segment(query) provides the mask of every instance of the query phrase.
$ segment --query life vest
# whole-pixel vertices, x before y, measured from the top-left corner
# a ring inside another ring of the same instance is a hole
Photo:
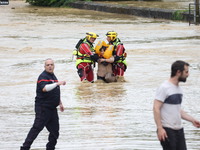
[[[127,53],[123,53],[123,55],[119,57],[121,58],[117,61],[115,62],[118,63],[122,63],[127,66],[126,57]]]
[[[80,47],[82,43],[87,43],[85,44],[89,45],[91,53],[92,52],[94,52],[94,49],[92,44],[88,42],[86,38],[82,39],[81,38],[77,44],[76,43],[76,48],[73,52],[73,55],[76,55],[77,59],[76,57],[76,66],[81,63],[83,62],[90,63],[95,63],[91,60],[90,56],[89,56],[86,54],[84,54],[80,53]]]
[[[99,55],[100,56],[101,54],[100,49],[103,47],[101,46],[107,47],[108,46],[105,41],[99,41],[95,47],[95,53]]]
[[[99,41],[96,46],[95,49],[95,53],[99,55],[100,57],[101,55],[100,48],[101,50],[102,46],[106,47],[106,49],[103,55],[103,56],[105,59],[109,59],[112,55],[113,54],[114,46],[112,45],[107,45],[105,41]]]
[[[108,43],[114,45],[115,50],[116,48],[119,44],[122,44],[119,38],[115,39],[117,40],[110,42],[112,43]]]
[[[116,40],[110,43],[108,43],[114,45],[114,50],[113,55],[117,54],[116,53],[116,50],[117,46],[121,44],[123,45],[123,43],[121,43],[120,39],[118,37]],[[126,59],[127,55],[127,54],[128,53],[124,52],[120,57],[121,58],[117,61],[115,62],[118,63],[122,63],[126,65],[127,67],[127,63],[125,59]],[[124,50],[125,51],[125,48]]]
[[[109,59],[112,55],[113,54],[114,46],[113,45],[109,45],[106,49],[103,55],[103,56],[105,59]]]

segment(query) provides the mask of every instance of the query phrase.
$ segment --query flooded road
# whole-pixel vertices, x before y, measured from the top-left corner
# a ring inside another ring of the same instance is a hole
[[[200,26],[190,26],[186,23],[142,18],[132,16],[66,8],[51,8],[33,7],[21,1],[10,1],[10,6],[0,6],[0,67],[0,74],[1,78],[0,85],[0,131],[1,143],[0,150],[17,150],[23,142],[34,120],[34,100],[37,76],[43,71],[43,61],[47,58],[54,58],[56,67],[55,72],[59,80],[67,80],[67,85],[61,87],[62,99],[65,109],[64,113],[59,112],[61,129],[57,147],[58,150],[160,150],[161,148],[155,133],[156,129],[153,117],[152,108],[155,91],[158,86],[165,80],[169,78],[171,63],[178,59],[187,61],[191,64],[190,71],[190,76],[186,84],[181,84],[184,91],[183,109],[200,120],[200,90],[200,66],[199,62],[200,54]],[[86,32],[95,32],[101,36],[97,40],[106,40],[105,33],[111,30],[116,31],[124,44],[128,55],[128,68],[125,74],[126,83],[112,83],[108,84],[96,83],[92,84],[86,83],[80,83],[75,66],[75,62],[72,58],[72,52],[78,40],[84,37]],[[187,142],[188,150],[199,150],[200,146],[200,130],[195,128],[189,123],[184,121],[185,133]],[[45,150],[48,132],[44,129],[32,145],[33,150]]]

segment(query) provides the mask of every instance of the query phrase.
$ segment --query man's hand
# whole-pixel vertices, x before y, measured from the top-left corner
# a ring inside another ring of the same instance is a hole
[[[161,141],[165,141],[166,139],[167,138],[168,138],[167,134],[164,128],[160,127],[162,128],[158,128],[157,133],[158,139]]]
[[[115,56],[114,59],[115,62],[119,60],[120,60],[120,56]]]
[[[99,58],[98,54],[92,54],[94,55],[90,55],[91,60],[94,60],[92,61],[97,62]]]
[[[99,62],[102,63],[100,62],[105,62],[107,60],[102,58],[101,58],[97,61]]]
[[[193,123],[193,125],[198,128],[200,128],[200,122],[196,120],[195,120],[191,122]]]
[[[57,85],[65,85],[66,83],[66,81],[58,81]]]
[[[196,127],[199,128],[200,126],[200,121],[197,120],[188,114],[183,110],[181,108],[181,118],[190,122]]]
[[[64,107],[61,101],[59,105],[60,107],[60,111],[63,112],[64,112]]]

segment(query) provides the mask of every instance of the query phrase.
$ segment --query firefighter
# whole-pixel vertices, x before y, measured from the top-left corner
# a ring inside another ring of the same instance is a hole
[[[113,55],[114,56],[113,71],[114,75],[117,76],[117,81],[123,82],[125,81],[124,78],[124,73],[126,70],[127,66],[126,59],[125,61],[126,57],[125,49],[123,44],[117,36],[118,35],[117,33],[113,31],[109,31],[108,33],[107,31],[106,37],[107,35],[107,40],[109,45],[113,45],[114,46],[114,50]]]
[[[76,66],[78,70],[79,71],[77,71],[80,78],[81,82],[89,82],[93,83],[94,81],[94,77],[93,66],[92,66],[98,59],[98,55],[96,54],[95,53],[93,45],[95,41],[98,36],[97,34],[92,32],[88,32],[87,34],[86,32],[86,37],[78,42],[76,46],[76,50],[72,53],[75,54],[77,56],[76,61]]]

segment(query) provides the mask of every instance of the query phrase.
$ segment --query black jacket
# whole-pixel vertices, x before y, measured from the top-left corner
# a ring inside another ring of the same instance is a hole
[[[47,84],[51,84],[57,82],[58,82],[58,81],[56,77],[52,72],[52,74],[45,71],[43,71],[38,78],[36,92],[35,103],[38,105],[44,106],[50,108],[50,109],[54,109],[59,105],[60,101],[60,87],[58,86],[52,90],[48,92],[43,92],[42,90],[45,86]]]

